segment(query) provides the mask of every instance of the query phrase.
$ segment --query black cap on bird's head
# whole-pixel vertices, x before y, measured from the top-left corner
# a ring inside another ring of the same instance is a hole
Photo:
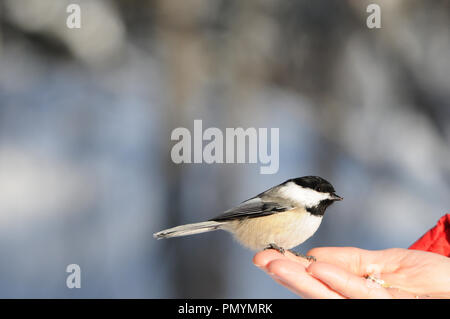
[[[316,176],[303,176],[305,177],[294,178],[289,180],[284,183],[287,184],[291,182],[301,187],[299,196],[304,202],[305,207],[311,214],[316,215],[323,215],[327,207],[331,205],[334,202],[343,200],[343,198],[337,195],[334,188],[331,183],[324,179],[320,177]],[[311,190],[313,191],[311,195]]]
[[[300,186],[305,188],[309,188],[322,193],[329,193],[331,196],[330,200],[337,201],[343,200],[343,198],[339,196],[335,193],[335,190],[331,183],[324,179],[318,176],[306,176],[302,177],[296,178],[289,180]]]

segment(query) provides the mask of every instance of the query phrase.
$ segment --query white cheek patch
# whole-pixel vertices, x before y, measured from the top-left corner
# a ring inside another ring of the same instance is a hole
[[[321,193],[309,188],[304,188],[292,182],[288,182],[285,186],[281,191],[283,195],[290,198],[294,201],[301,205],[308,207],[314,207],[318,205],[322,200],[329,199],[332,197],[327,193]]]

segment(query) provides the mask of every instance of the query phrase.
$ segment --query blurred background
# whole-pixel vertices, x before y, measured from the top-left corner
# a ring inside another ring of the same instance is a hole
[[[66,28],[68,0],[0,0],[0,298],[297,298],[251,264],[254,253],[241,247],[225,231],[159,241],[152,238],[152,233],[175,225],[206,220],[274,185],[294,176],[319,175],[330,181],[345,200],[330,207],[317,234],[297,249],[303,253],[316,246],[354,246],[368,249],[407,248],[450,209],[450,1],[403,0],[391,1],[289,1],[247,0],[73,1],[81,6],[81,29]],[[259,164],[174,164],[170,158],[172,130],[181,126],[193,131],[193,119],[202,119],[204,127],[280,128],[280,170],[274,175],[260,175]],[[66,288],[66,266],[73,263],[81,266],[81,289]],[[366,7],[372,2],[381,6],[381,29],[368,29]]]

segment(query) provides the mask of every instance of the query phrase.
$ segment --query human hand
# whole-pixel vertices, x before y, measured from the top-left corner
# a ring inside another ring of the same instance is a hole
[[[312,262],[288,252],[284,255],[274,250],[267,250],[257,253],[253,260],[254,264],[264,270],[277,282],[304,298],[450,298],[450,259],[438,254],[421,251],[396,248],[376,251],[372,251],[351,247],[324,247],[313,249],[306,254],[316,257],[317,261]],[[383,285],[366,278],[367,275],[385,281]]]

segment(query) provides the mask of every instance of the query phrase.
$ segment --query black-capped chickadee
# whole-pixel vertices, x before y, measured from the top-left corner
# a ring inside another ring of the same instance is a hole
[[[239,205],[208,221],[183,225],[158,232],[152,235],[158,239],[190,235],[221,229],[230,232],[243,245],[254,250],[275,249],[282,253],[302,243],[312,236],[319,227],[326,209],[335,201],[344,199],[337,195],[332,185],[323,178],[315,176],[306,176],[289,180],[243,202]],[[312,256],[304,256],[293,251],[292,252],[297,255],[314,259]]]

